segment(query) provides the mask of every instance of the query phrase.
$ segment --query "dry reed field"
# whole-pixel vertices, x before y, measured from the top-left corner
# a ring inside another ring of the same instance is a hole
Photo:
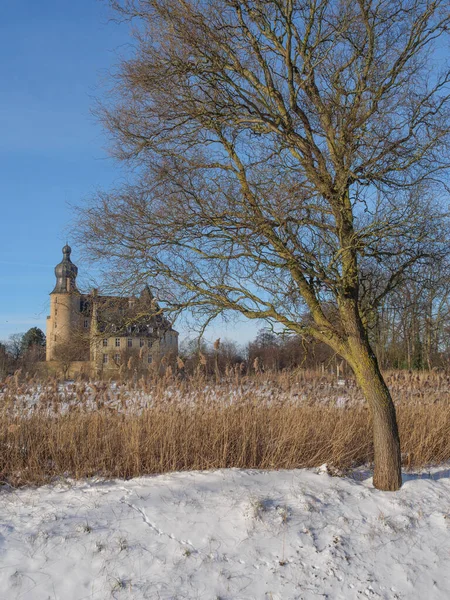
[[[40,381],[15,374],[0,385],[0,480],[14,485],[41,484],[58,477],[135,477],[140,475],[176,471],[225,468],[286,469],[317,466],[327,463],[332,471],[343,474],[358,465],[372,462],[371,428],[370,415],[352,379],[338,381],[333,376],[304,371],[227,377],[218,382],[202,377],[179,379],[172,376],[144,379],[124,383],[80,381],[61,383],[55,380]],[[405,468],[425,467],[450,460],[450,377],[442,373],[419,373],[393,372],[386,375],[397,409]]]

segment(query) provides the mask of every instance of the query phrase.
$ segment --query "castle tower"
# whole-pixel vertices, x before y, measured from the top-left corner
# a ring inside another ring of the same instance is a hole
[[[72,262],[70,258],[71,248],[67,244],[62,248],[63,259],[55,268],[56,284],[50,295],[50,314],[47,318],[46,338],[47,342],[46,349],[46,361],[55,360],[55,347],[59,344],[70,343],[72,332],[79,325],[80,313],[80,294],[76,285],[76,280],[78,269]]]

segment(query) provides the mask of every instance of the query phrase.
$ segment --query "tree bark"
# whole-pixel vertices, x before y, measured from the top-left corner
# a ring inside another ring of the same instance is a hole
[[[356,380],[362,391],[371,411],[373,423],[374,469],[373,485],[380,490],[397,491],[402,485],[400,440],[398,430],[395,408],[388,388],[381,373],[377,359],[371,347],[366,330],[360,317],[357,301],[348,298],[341,301],[340,312],[347,336],[345,345],[346,357],[355,374]]]
[[[353,341],[351,354],[352,356],[351,365],[354,371],[356,379],[368,403],[372,415],[373,423],[374,466],[373,485],[380,490],[393,491],[397,490],[402,486],[400,441],[397,424],[395,408],[390,394],[379,368],[377,360],[364,334]]]

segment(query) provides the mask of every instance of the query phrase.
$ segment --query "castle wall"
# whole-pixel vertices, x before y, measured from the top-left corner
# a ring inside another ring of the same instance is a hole
[[[71,379],[81,375],[88,377],[95,376],[91,361],[72,361],[68,367],[65,374],[68,379]],[[39,363],[39,371],[42,375],[51,376],[60,376],[64,373],[60,361],[54,360]]]
[[[163,356],[170,356],[175,357],[178,353],[178,333],[172,330],[165,335],[161,340],[154,340],[148,337],[118,336],[112,336],[101,338],[99,334],[93,342],[94,351],[92,353],[94,363],[98,373],[103,372],[117,371],[121,365],[127,365],[130,358],[137,368],[142,369],[150,369],[159,363]]]

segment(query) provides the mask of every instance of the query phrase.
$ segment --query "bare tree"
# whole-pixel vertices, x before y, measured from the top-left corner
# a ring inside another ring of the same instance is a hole
[[[22,355],[23,351],[23,343],[24,333],[16,333],[10,335],[6,343],[6,349],[11,358],[14,363],[18,363],[19,360]]]
[[[397,490],[401,484],[400,446],[394,406],[368,339],[367,326],[374,308],[411,267],[441,248],[435,225],[443,219],[438,203],[432,203],[433,186],[443,181],[449,162],[449,72],[434,49],[450,25],[449,1],[409,0],[380,1],[298,0],[119,0],[111,2],[123,18],[136,19],[134,57],[124,60],[117,75],[116,94],[102,112],[103,121],[112,134],[115,154],[133,168],[131,182],[115,192],[101,193],[81,213],[81,236],[91,256],[112,262],[114,284],[152,281],[167,309],[189,309],[206,322],[227,311],[281,324],[286,330],[324,342],[348,361],[370,406],[373,421],[375,462],[374,485],[383,490]],[[384,272],[375,287],[371,282],[377,266]]]
[[[450,275],[448,255],[442,260],[434,258],[426,264],[420,265],[392,291],[384,297],[373,317],[370,329],[370,334],[380,365],[385,368],[431,369],[437,367],[443,368],[448,362],[449,348],[447,332],[450,316]]]
[[[4,344],[0,342],[0,381],[2,381],[9,373],[11,366],[11,359]]]
[[[88,335],[81,331],[74,331],[69,340],[62,341],[55,345],[55,357],[63,378],[67,380],[72,364],[78,361],[85,361],[89,360],[89,354],[90,340]]]

